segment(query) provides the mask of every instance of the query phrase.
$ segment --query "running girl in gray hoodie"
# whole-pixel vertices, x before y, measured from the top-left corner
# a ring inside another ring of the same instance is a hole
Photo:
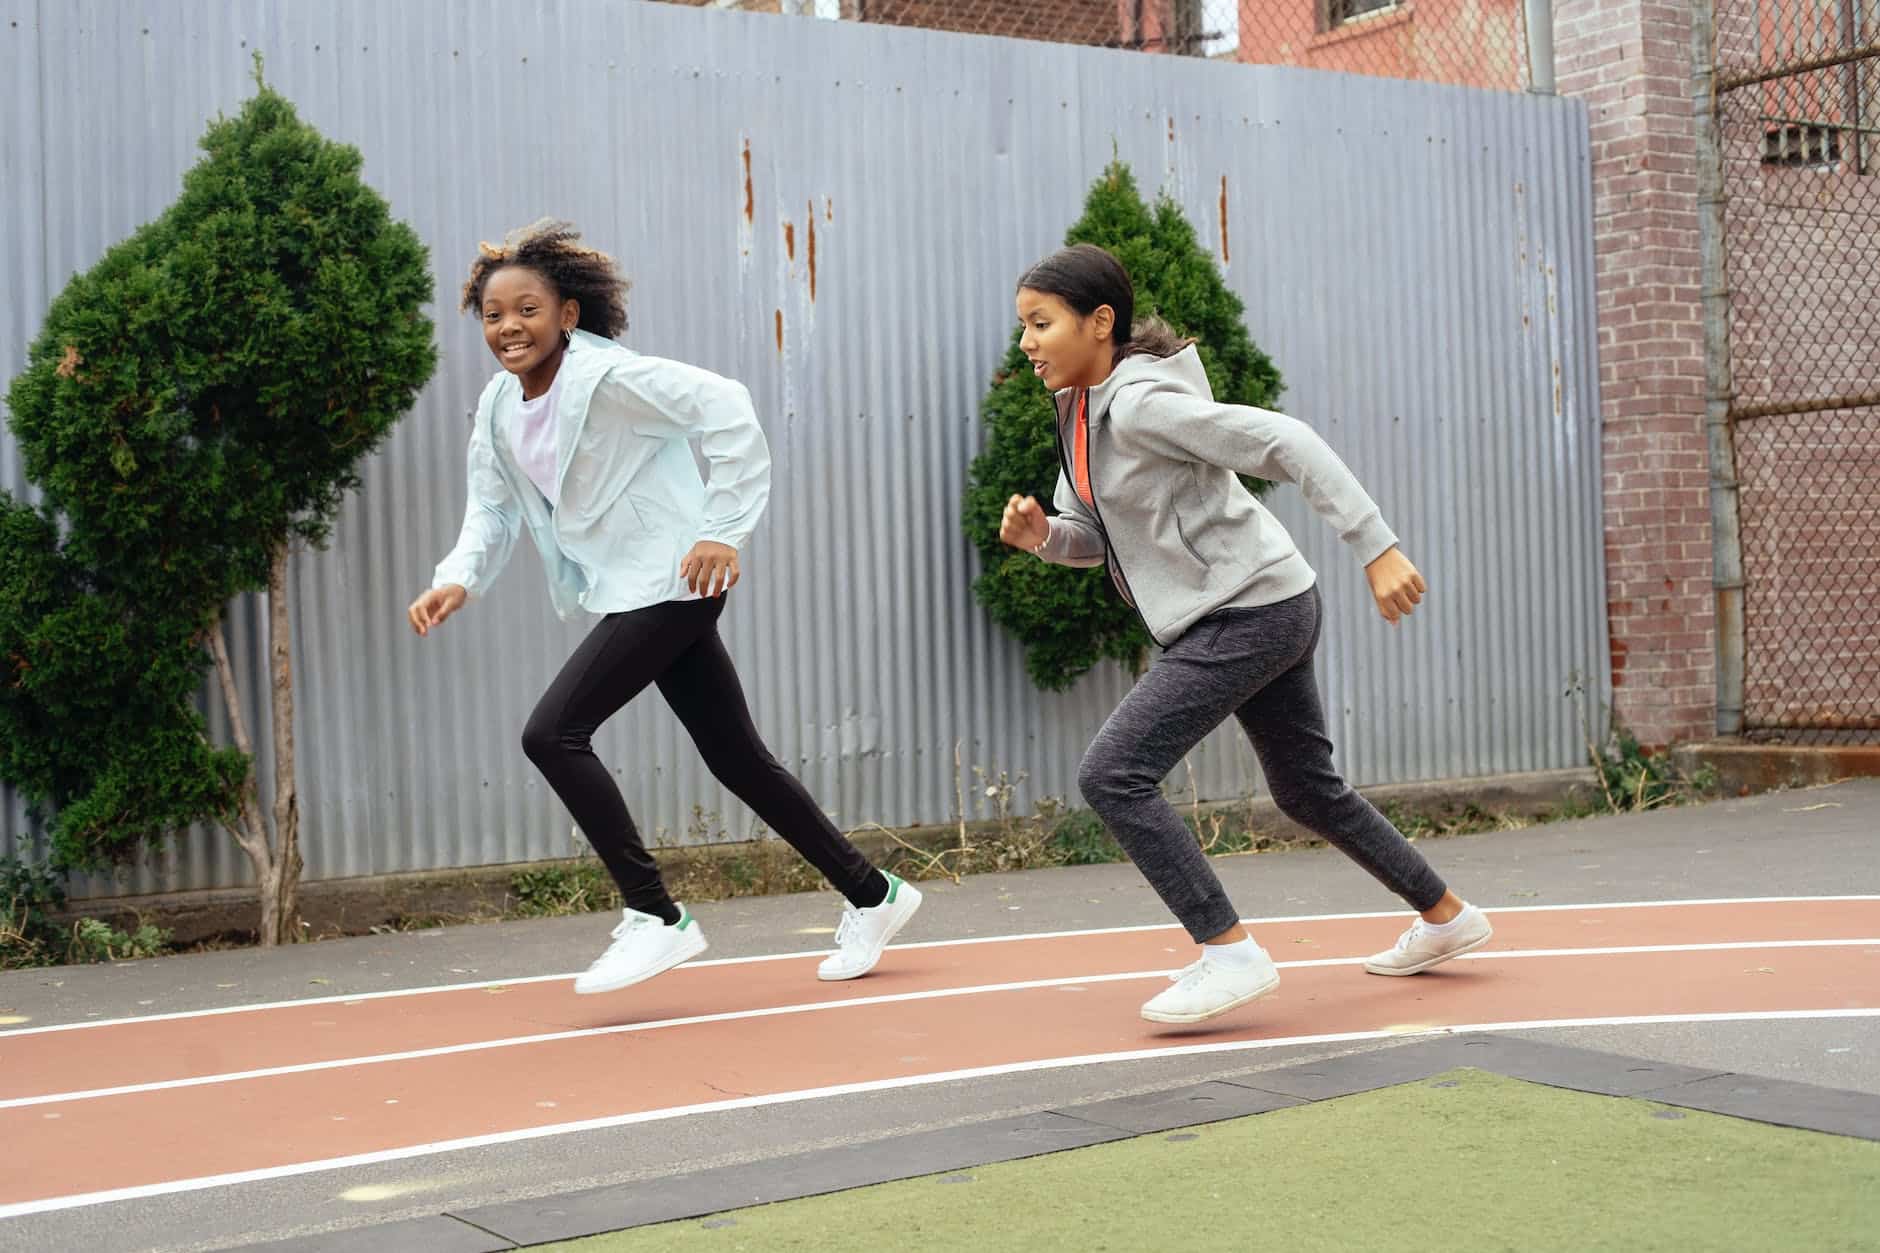
[[[1079,766],[1079,790],[1201,949],[1201,956],[1141,1009],[1148,1021],[1194,1024],[1273,992],[1280,979],[1272,959],[1248,934],[1197,841],[1159,791],[1161,780],[1229,714],[1240,720],[1280,810],[1350,856],[1421,915],[1392,948],[1365,962],[1375,975],[1413,975],[1488,943],[1492,928],[1482,911],[1458,898],[1395,826],[1347,785],[1335,768],[1311,661],[1322,629],[1316,576],[1281,523],[1238,481],[1240,473],[1297,486],[1363,565],[1379,610],[1393,626],[1418,605],[1427,588],[1369,495],[1333,451],[1305,424],[1274,412],[1215,402],[1196,349],[1157,321],[1133,325],[1133,287],[1122,264],[1102,248],[1080,244],[1049,256],[1021,277],[1016,295],[1023,350],[1056,400],[1060,473],[1051,517],[1030,497],[1013,496],[1003,514],[1001,540],[1059,565],[1106,565],[1118,592],[1135,607],[1163,652],[1102,727]]]

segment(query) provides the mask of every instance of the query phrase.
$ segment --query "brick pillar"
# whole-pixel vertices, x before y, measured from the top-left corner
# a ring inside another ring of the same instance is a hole
[[[1691,91],[1691,16],[1677,0],[1556,0],[1556,44],[1559,92],[1586,100],[1590,112],[1598,297],[1598,342],[1603,411],[1604,525],[1614,713],[1644,744],[1655,747],[1710,736],[1715,732],[1715,615],[1704,408],[1703,338]]]

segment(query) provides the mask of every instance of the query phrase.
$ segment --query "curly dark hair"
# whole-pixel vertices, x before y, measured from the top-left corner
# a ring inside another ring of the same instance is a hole
[[[501,246],[482,242],[462,293],[461,310],[479,312],[484,288],[491,276],[506,267],[519,266],[536,272],[549,282],[562,299],[573,299],[579,304],[579,328],[611,340],[627,331],[626,295],[629,285],[610,255],[582,244],[579,230],[569,222],[546,218],[509,232]]]

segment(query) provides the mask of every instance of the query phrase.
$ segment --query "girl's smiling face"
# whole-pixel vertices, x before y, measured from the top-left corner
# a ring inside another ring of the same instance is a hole
[[[1110,305],[1100,305],[1087,316],[1079,315],[1061,296],[1022,286],[1016,296],[1017,312],[1023,328],[1019,346],[1031,362],[1034,372],[1052,392],[1068,387],[1095,386],[1108,377],[1116,355],[1112,341],[1116,314]]]
[[[579,323],[579,304],[572,300],[563,300],[545,276],[523,265],[507,265],[490,275],[483,288],[481,312],[486,342],[503,368],[523,378],[526,392],[540,393],[541,387],[530,387],[531,381],[550,382],[564,344],[564,335]]]

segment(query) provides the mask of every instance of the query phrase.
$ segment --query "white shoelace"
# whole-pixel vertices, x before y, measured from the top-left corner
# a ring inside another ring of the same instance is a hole
[[[863,919],[861,912],[852,905],[845,905],[843,914],[836,931],[835,941],[838,948],[846,948],[852,940],[859,940]]]
[[[659,920],[643,914],[635,914],[622,920],[611,932],[613,940],[608,949],[609,956],[621,949],[630,941],[632,933],[648,925],[659,923]]]
[[[1182,983],[1191,977],[1203,974],[1208,966],[1204,956],[1196,960],[1186,967],[1172,973],[1169,977],[1171,983]]]
[[[1425,925],[1421,919],[1400,935],[1395,948],[1400,951],[1408,951],[1413,945],[1424,933]]]

